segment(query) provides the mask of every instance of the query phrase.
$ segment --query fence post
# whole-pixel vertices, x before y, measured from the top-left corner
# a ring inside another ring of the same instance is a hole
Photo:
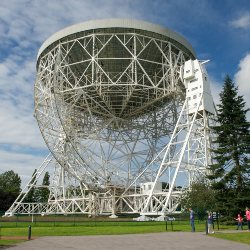
[[[218,232],[219,230],[219,214],[220,213],[216,212],[217,226]]]
[[[171,228],[173,232],[173,221],[171,219]]]
[[[28,230],[28,240],[32,239],[31,238],[31,225],[29,225]]]
[[[166,220],[166,231],[168,231],[167,218]]]
[[[205,230],[207,236],[208,233],[208,221],[206,219],[205,224]]]

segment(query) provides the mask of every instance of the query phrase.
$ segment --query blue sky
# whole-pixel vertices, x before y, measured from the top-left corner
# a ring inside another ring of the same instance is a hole
[[[33,116],[33,99],[34,83],[36,74],[35,69],[37,52],[42,43],[51,35],[64,27],[93,19],[114,18],[130,18],[143,20],[167,27],[183,35],[192,45],[197,54],[197,58],[203,60],[208,59],[212,60],[207,65],[215,101],[217,102],[225,74],[229,74],[239,86],[239,92],[243,94],[248,107],[250,107],[250,0],[244,0],[153,0],[14,0],[0,0],[0,7],[0,146],[0,173],[12,169],[20,175],[24,184],[35,169],[39,167],[48,152]]]

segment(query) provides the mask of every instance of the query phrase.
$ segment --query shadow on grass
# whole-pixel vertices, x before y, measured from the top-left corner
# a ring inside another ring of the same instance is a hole
[[[2,237],[0,245],[0,249],[6,249],[10,247],[12,247],[22,242],[26,241],[28,240],[22,239],[6,239]]]

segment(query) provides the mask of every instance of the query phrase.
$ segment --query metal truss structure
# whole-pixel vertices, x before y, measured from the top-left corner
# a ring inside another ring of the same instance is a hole
[[[25,195],[36,186],[37,181],[31,180],[6,214],[24,213],[35,214],[76,214],[99,215],[104,214],[114,216],[123,213],[138,213],[142,215],[162,215],[179,211],[179,199],[182,192],[188,188],[192,182],[203,177],[207,167],[211,162],[211,135],[210,126],[215,114],[206,71],[202,63],[195,60],[195,55],[189,43],[177,34],[158,26],[142,22],[129,20],[100,20],[70,27],[56,34],[46,41],[39,52],[37,64],[37,79],[35,85],[35,115],[43,137],[52,155],[47,158],[38,170],[37,179],[50,164],[54,165],[54,175],[50,188],[50,195],[47,204],[23,203]]]

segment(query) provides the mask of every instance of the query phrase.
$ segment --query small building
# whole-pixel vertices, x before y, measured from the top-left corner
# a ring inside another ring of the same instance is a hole
[[[141,193],[144,194],[149,194],[153,187],[154,183],[155,182],[144,182],[146,183],[141,183],[140,185],[141,189]],[[154,190],[155,193],[162,192],[162,182],[156,182]]]

